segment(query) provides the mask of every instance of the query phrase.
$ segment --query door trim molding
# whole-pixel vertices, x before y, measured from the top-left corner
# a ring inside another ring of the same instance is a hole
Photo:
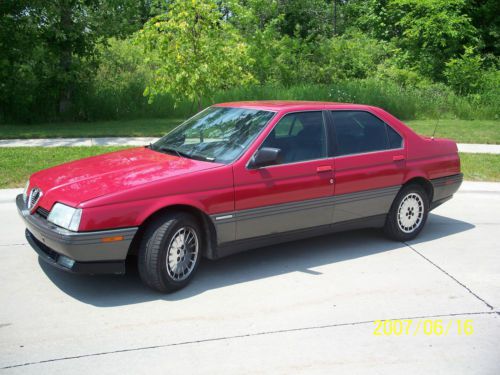
[[[251,221],[273,216],[277,216],[277,220],[279,220],[279,215],[286,215],[292,213],[314,209],[319,209],[323,207],[327,210],[334,210],[336,205],[343,205],[358,204],[365,201],[369,204],[375,200],[393,197],[399,192],[401,185],[398,185],[389,187],[365,190],[353,193],[348,193],[344,194],[293,202],[284,203],[236,211],[227,212],[209,215],[217,231],[218,245],[222,245],[228,241],[223,239],[234,238],[234,234],[227,232],[235,230],[234,224],[238,224],[251,225]],[[248,239],[255,238],[259,238],[259,235]],[[337,224],[333,222],[326,225]],[[306,229],[311,230],[312,228]]]
[[[325,235],[349,230],[365,228],[379,228],[383,226],[387,216],[383,214],[352,220],[316,227],[290,231],[263,236],[227,242],[218,246],[217,251],[217,258],[220,258],[248,250],[307,238],[317,236]]]

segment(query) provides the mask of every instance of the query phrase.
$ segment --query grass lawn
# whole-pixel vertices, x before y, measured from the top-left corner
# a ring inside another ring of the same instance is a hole
[[[16,139],[45,138],[100,137],[139,136],[162,136],[184,121],[181,119],[138,119],[137,120],[109,121],[60,123],[28,124],[0,124],[0,139]]]
[[[182,119],[140,119],[138,120],[61,123],[33,124],[0,124],[0,139],[26,138],[46,138],[61,137],[65,138],[76,137],[102,137],[125,136],[162,136],[183,121]],[[462,143],[477,143],[500,144],[500,120],[480,120],[474,121],[441,119],[435,136],[450,138]],[[425,135],[432,135],[436,124],[436,120],[414,120],[405,122],[419,133]]]
[[[102,147],[96,146],[94,147],[36,147],[4,148],[0,148],[0,188],[5,188],[24,187],[29,176],[36,171],[77,159],[122,149],[124,147]]]
[[[471,181],[500,181],[500,155],[488,154],[480,154],[460,153],[462,171],[464,174],[464,179]]]
[[[96,147],[61,147],[47,148],[41,147],[23,148],[0,148],[0,188],[6,188],[23,187],[29,176],[36,171],[69,161],[122,149],[125,147]],[[482,154],[469,154],[461,153],[462,169],[466,180],[481,181],[500,181],[500,155]]]
[[[500,144],[500,120],[479,120],[473,121],[463,120],[441,119],[438,126],[435,137],[450,138],[455,140],[460,143],[473,143],[496,144]],[[433,134],[437,121],[435,120],[414,120],[404,122],[419,134],[431,136]]]

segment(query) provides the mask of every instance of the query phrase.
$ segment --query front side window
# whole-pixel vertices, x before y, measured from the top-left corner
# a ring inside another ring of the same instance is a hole
[[[280,164],[304,161],[318,159],[326,157],[327,153],[326,146],[326,137],[322,114],[321,110],[312,112],[303,112],[287,114],[282,118],[267,137],[261,147],[269,147],[281,149],[281,159]]]
[[[228,107],[209,107],[185,122],[168,134],[151,145],[151,149],[156,151],[170,153],[185,157],[201,160],[225,163],[230,163],[238,158],[249,146],[256,137],[265,127],[274,115],[274,112],[260,110]]]
[[[375,116],[367,112],[361,111],[331,111],[333,120],[337,142],[337,155],[345,155],[371,152],[398,148],[402,147],[402,137],[393,129],[384,122]]]

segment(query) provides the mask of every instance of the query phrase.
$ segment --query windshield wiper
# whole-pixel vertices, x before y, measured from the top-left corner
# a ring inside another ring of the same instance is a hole
[[[193,159],[204,161],[214,162],[216,159],[212,157],[209,157],[198,154],[189,154],[189,157]]]
[[[187,153],[182,151],[177,150],[177,149],[165,146],[158,147],[158,148],[154,147],[153,149],[150,144],[150,148],[155,151],[167,153],[174,154],[180,157],[181,158],[187,158],[204,161],[214,162],[215,158],[204,156],[200,154]]]
[[[174,154],[180,157],[181,158],[187,158],[191,157],[187,154],[183,152],[173,148],[162,146],[156,149],[156,147],[154,150],[161,152],[167,153]]]

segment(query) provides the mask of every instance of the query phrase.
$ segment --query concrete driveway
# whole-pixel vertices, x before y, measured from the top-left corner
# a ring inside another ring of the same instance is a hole
[[[185,289],[172,295],[160,295],[142,286],[133,263],[127,276],[84,277],[65,274],[40,262],[23,237],[24,229],[12,203],[0,203],[0,370],[4,374],[141,373],[155,374],[192,373],[256,373],[285,374],[293,373],[400,374],[500,374],[500,192],[477,192],[470,188],[458,193],[453,200],[435,210],[418,239],[405,244],[388,241],[375,229],[332,235],[256,250],[213,262],[205,261],[193,283]],[[399,335],[374,335],[375,320],[413,319],[410,332]],[[453,327],[446,335],[428,335],[416,329],[417,323],[438,319]],[[458,326],[466,320],[471,320],[474,333],[467,335],[458,333]]]

